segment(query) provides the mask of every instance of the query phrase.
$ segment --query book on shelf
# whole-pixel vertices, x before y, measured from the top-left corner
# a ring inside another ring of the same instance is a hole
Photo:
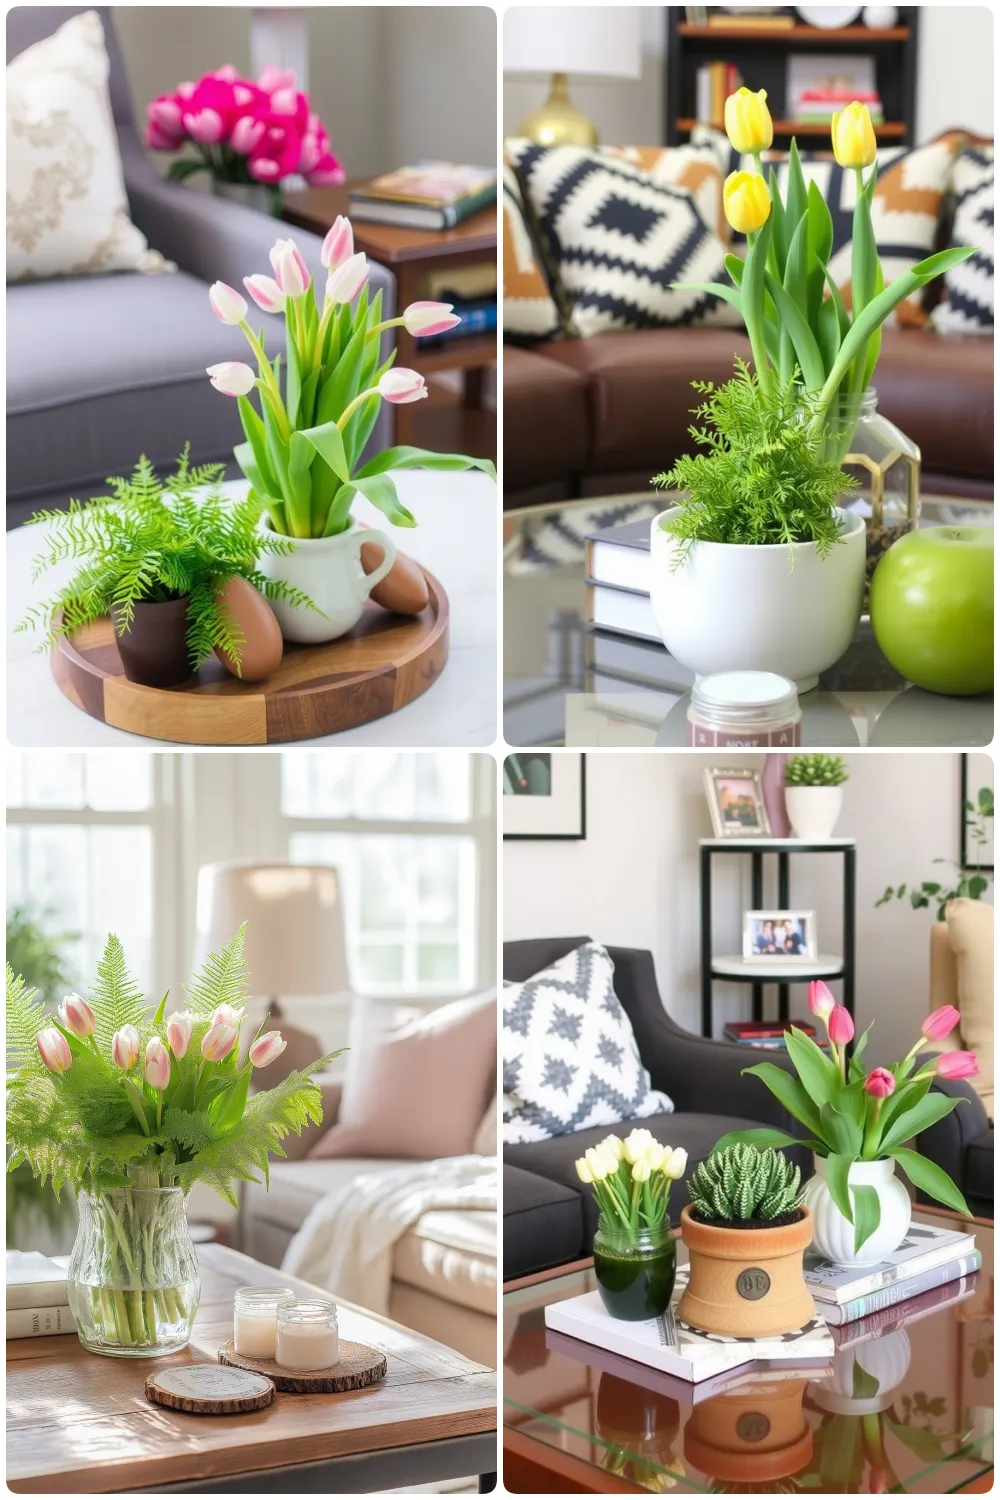
[[[51,1305],[19,1309],[7,1309],[6,1336],[8,1340],[62,1334],[73,1334],[77,1332],[75,1321],[68,1305]]]
[[[825,1322],[838,1329],[844,1325],[863,1326],[869,1336],[876,1331],[885,1331],[906,1321],[912,1321],[909,1311],[914,1306],[932,1308],[961,1300],[972,1293],[976,1285],[975,1274],[982,1265],[982,1253],[976,1250],[909,1278],[895,1282],[845,1303],[819,1302],[818,1307]]]
[[[717,61],[699,66],[695,76],[695,113],[698,121],[721,129],[724,124],[724,108],[727,97],[738,90],[744,80],[735,64]]]
[[[7,1250],[6,1255],[6,1310],[37,1309],[47,1307],[68,1306],[67,1274],[65,1266],[37,1251]]]
[[[911,1223],[903,1242],[895,1251],[873,1266],[847,1267],[833,1265],[812,1249],[806,1251],[803,1264],[805,1281],[817,1302],[845,1305],[896,1284],[910,1281],[928,1271],[975,1253],[975,1241],[972,1233],[943,1229],[933,1225]]]
[[[727,1022],[723,1028],[723,1039],[741,1046],[773,1050],[786,1050],[786,1033],[793,1026],[805,1033],[823,1050],[829,1050],[829,1042],[825,1034],[819,1037],[811,1023],[796,1019],[761,1022]]]
[[[442,162],[430,162],[399,169],[376,178],[349,192],[349,213],[354,218],[414,229],[441,230],[452,228],[465,219],[495,203],[497,194],[497,179],[495,170]]]
[[[708,12],[707,23],[711,28],[722,31],[729,29],[769,31],[779,31],[791,29],[795,23],[794,15],[786,11],[774,14],[758,13],[741,8],[729,13],[723,13],[713,9]]]
[[[421,289],[422,295],[426,300],[445,301],[453,304],[491,298],[496,299],[498,284],[496,263],[484,262],[472,265],[433,270],[429,270],[423,278]]]
[[[794,100],[791,113],[794,120],[801,123],[826,123],[831,121],[834,113],[838,113],[855,100],[868,106],[873,125],[883,124],[885,117],[880,99],[875,95],[866,95],[861,92],[814,89],[803,92]]]

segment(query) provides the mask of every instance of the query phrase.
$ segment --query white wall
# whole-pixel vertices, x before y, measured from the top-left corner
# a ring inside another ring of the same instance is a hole
[[[651,949],[665,1006],[684,1027],[699,1030],[699,908],[697,839],[712,834],[701,777],[705,765],[760,765],[759,755],[594,753],[587,757],[587,838],[577,843],[510,842],[504,844],[503,939],[586,933],[605,943]],[[875,910],[874,902],[887,885],[936,878],[935,856],[958,857],[960,758],[957,754],[870,753],[847,756],[850,773],[838,832],[856,837],[858,848],[858,964],[856,1010],[861,1028],[878,1016],[870,1055],[875,1062],[906,1052],[927,1009],[930,912],[913,912],[906,901]],[[839,953],[841,940],[840,859],[834,855],[800,855],[792,861],[792,906],[818,910],[820,948]],[[715,952],[738,952],[742,910],[750,905],[749,859],[736,856],[714,860]],[[747,987],[719,984],[715,988],[716,1035],[726,1019],[749,1015]],[[793,990],[793,1006],[801,1015],[805,994]],[[773,887],[765,893],[765,904],[777,902]]]

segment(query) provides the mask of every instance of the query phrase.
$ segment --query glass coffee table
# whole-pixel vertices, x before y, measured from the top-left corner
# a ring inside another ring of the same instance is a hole
[[[585,537],[625,521],[650,519],[663,508],[663,501],[643,494],[574,501],[508,513],[505,517],[504,580],[504,737],[515,747],[685,746],[686,710],[693,676],[661,646],[589,626],[585,563]],[[819,687],[801,697],[803,744],[824,747],[892,746],[965,747],[991,744],[993,736],[993,697],[955,698],[930,693],[906,683],[881,654],[865,615],[845,657],[820,678]],[[924,496],[921,525],[994,525],[991,502]]]
[[[702,1398],[697,1387],[545,1329],[544,1306],[596,1287],[590,1261],[513,1282],[504,1297],[504,1485],[513,1494],[534,1492],[896,1494],[986,1493],[993,1481],[993,1223],[919,1209],[914,1220],[973,1231],[984,1262],[977,1276],[885,1310],[873,1335],[870,1323],[843,1326],[837,1354],[826,1369],[762,1372]]]

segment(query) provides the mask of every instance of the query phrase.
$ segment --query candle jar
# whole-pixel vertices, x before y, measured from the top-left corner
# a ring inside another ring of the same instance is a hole
[[[794,682],[775,673],[755,671],[734,671],[712,674],[699,680],[693,687],[687,714],[688,745],[701,747],[789,748],[801,744],[801,712]]]
[[[339,1342],[337,1310],[333,1301],[323,1298],[303,1298],[280,1302],[277,1309],[277,1363],[284,1368],[306,1372],[326,1369],[336,1365],[339,1360]]]
[[[234,1346],[237,1353],[247,1358],[272,1360],[276,1357],[277,1311],[280,1304],[296,1300],[291,1288],[276,1286],[260,1287],[244,1287],[237,1290],[234,1300]]]

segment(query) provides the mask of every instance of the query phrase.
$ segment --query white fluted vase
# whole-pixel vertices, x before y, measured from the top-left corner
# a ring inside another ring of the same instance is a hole
[[[825,1159],[817,1158],[815,1175],[805,1186],[804,1201],[813,1213],[813,1246],[828,1260],[837,1265],[858,1266],[876,1264],[897,1249],[905,1237],[910,1224],[912,1205],[905,1186],[895,1175],[895,1164],[891,1159],[852,1163],[848,1175],[848,1189],[854,1209],[855,1201],[852,1189],[859,1186],[874,1186],[879,1198],[880,1217],[878,1226],[856,1253],[854,1246],[855,1227],[843,1215],[830,1194]]]

